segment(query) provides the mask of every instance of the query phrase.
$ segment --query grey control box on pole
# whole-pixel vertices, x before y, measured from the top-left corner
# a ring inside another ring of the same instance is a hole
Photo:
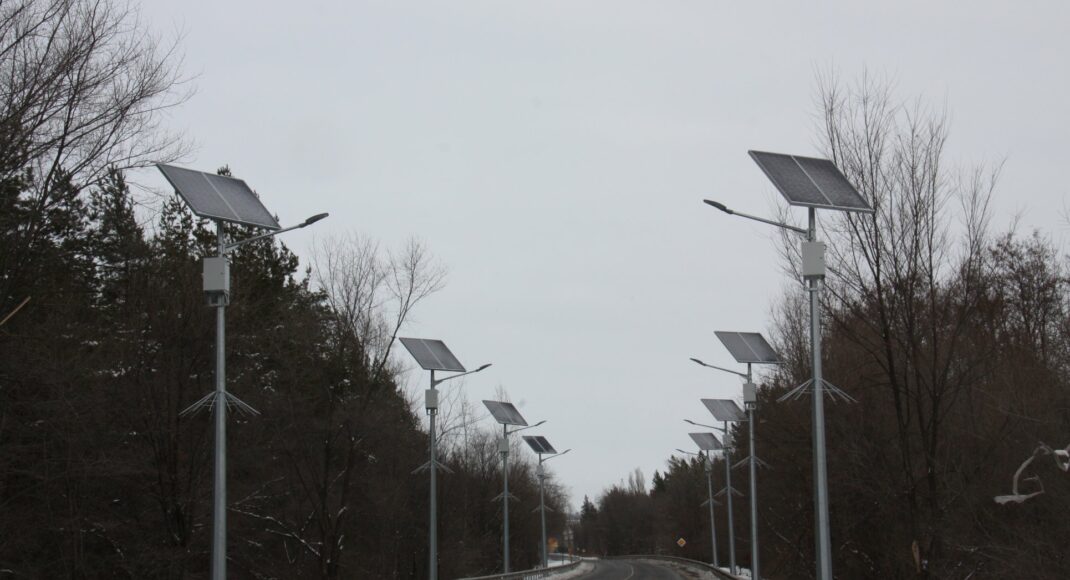
[[[747,382],[743,386],[743,393],[745,406],[749,408],[753,405],[757,405],[757,388],[756,384]]]
[[[824,278],[826,269],[825,258],[826,245],[822,242],[817,242],[805,241],[801,243],[801,248],[803,271],[803,276],[805,279],[818,278]]]
[[[229,304],[230,284],[229,259],[224,256],[212,256],[203,258],[203,287],[209,306],[216,306]]]

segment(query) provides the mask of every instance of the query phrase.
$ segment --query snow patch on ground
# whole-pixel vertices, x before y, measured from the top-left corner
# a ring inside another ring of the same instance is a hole
[[[721,579],[709,571],[697,569],[697,568],[674,562],[663,560],[645,560],[638,560],[648,564],[664,567],[667,567],[671,569],[682,577],[691,580],[719,580]]]
[[[561,558],[555,557],[551,557],[548,562],[548,567],[558,567],[567,565],[572,563],[574,560],[570,560],[566,557]]]
[[[668,566],[685,578],[696,580],[720,580],[724,577],[715,575],[712,571],[702,569],[682,563],[665,560],[640,560],[646,563],[664,566]],[[751,575],[750,570],[742,567],[737,568],[738,574],[733,576],[727,567],[717,568],[726,575],[736,578],[745,579],[750,579]]]
[[[750,579],[751,577],[751,571],[747,568],[737,567],[737,574],[733,577],[737,578]],[[725,567],[721,567],[717,568],[726,574],[731,575],[729,568]]]
[[[554,580],[566,580],[579,578],[591,572],[595,565],[590,561],[586,560],[576,568],[572,570],[558,574],[555,574],[550,577]]]

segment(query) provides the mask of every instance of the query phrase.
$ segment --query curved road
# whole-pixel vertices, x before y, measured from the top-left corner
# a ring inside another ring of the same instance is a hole
[[[687,580],[665,565],[660,565],[651,561],[623,560],[597,560],[593,571],[586,575],[582,576],[582,580]]]

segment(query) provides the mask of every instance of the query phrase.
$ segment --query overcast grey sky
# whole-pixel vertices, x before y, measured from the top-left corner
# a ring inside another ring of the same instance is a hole
[[[691,355],[722,366],[733,364],[712,333],[715,329],[769,332],[769,309],[786,287],[771,232],[700,204],[708,196],[743,211],[766,213],[778,197],[745,152],[752,149],[815,155],[815,73],[833,68],[847,82],[866,70],[895,80],[899,97],[922,97],[951,111],[950,159],[959,163],[1006,161],[996,201],[994,227],[1004,229],[1019,214],[1022,229],[1040,228],[1061,242],[1067,227],[1061,213],[1070,187],[1061,177],[1070,154],[1066,100],[1070,85],[1070,2],[1001,2],[453,1],[449,2],[188,0],[144,3],[143,19],[162,34],[184,32],[185,71],[195,76],[196,95],[168,120],[198,144],[185,166],[210,171],[225,163],[253,186],[285,225],[326,210],[332,218],[284,239],[299,255],[306,256],[313,236],[356,231],[393,246],[420,235],[450,272],[447,287],[423,305],[404,335],[443,339],[467,366],[495,365],[462,386],[476,403],[502,386],[529,421],[549,420],[538,432],[571,454],[552,463],[576,504],[640,467],[649,478],[677,447],[692,448],[683,418],[709,419],[698,399],[740,397],[739,380],[693,365]],[[425,388],[426,373],[412,372],[412,388]]]

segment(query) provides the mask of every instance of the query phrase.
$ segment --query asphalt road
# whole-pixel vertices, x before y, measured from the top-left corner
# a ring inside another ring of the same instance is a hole
[[[582,580],[687,580],[668,567],[659,565],[650,561],[620,560],[600,560],[595,562],[594,570],[590,574],[582,576]]]

